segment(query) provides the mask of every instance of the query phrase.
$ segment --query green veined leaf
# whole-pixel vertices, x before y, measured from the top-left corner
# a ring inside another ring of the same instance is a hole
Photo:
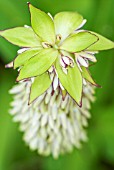
[[[95,83],[95,82],[91,76],[91,74],[90,74],[88,69],[82,66],[81,68],[82,70],[82,77],[84,78],[89,82],[94,85],[98,87],[101,87],[99,85]]]
[[[79,14],[76,12],[61,12],[57,14],[56,14],[54,18],[54,22],[55,26],[56,35],[59,34],[62,36],[62,40],[66,39],[65,38],[79,27],[83,21],[83,17]]]
[[[79,70],[77,65],[75,63],[73,68],[70,67],[69,66],[67,75],[63,72],[59,62],[57,59],[56,63],[56,67],[58,75],[60,81],[63,86],[71,96],[77,103],[80,107],[81,105],[82,89],[82,76]]]
[[[95,51],[106,50],[114,48],[114,42],[113,42],[106,38],[94,32],[90,32],[96,35],[98,38],[99,36],[99,41],[96,43],[87,48],[87,50],[91,51]]]
[[[36,34],[42,38],[42,40],[52,44],[54,44],[55,40],[55,30],[53,20],[44,12],[34,7],[30,4],[29,5],[31,16],[31,24],[33,28],[33,29],[36,33]]]
[[[21,47],[34,47],[41,46],[39,37],[37,36],[31,28],[21,27],[15,27],[17,28],[7,29],[9,30],[0,31],[0,35],[13,44]]]
[[[77,52],[81,51],[85,49],[91,45],[98,41],[98,37],[97,36],[92,34],[92,33],[85,31],[81,32],[79,32],[75,34],[72,35],[65,40],[60,47],[60,49],[67,50],[65,51],[72,52]]]
[[[31,103],[38,97],[42,94],[49,88],[51,84],[51,80],[47,72],[45,72],[45,73],[41,75],[36,77],[32,85],[31,84],[31,89],[30,94],[29,105]]]
[[[20,71],[19,75],[17,79],[17,81],[19,81],[23,79],[32,77],[40,75],[47,71],[49,69],[56,59],[58,54],[58,51],[51,48],[47,49],[45,49],[41,50],[38,54],[26,62],[26,64],[24,65]]]
[[[14,61],[14,69],[16,69],[16,68],[21,66],[25,64],[28,60],[34,56],[39,53],[42,48],[40,47],[38,48],[32,48],[25,51],[17,56]]]

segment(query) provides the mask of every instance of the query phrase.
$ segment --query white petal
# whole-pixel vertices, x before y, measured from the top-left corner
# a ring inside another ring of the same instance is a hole
[[[68,57],[64,56],[62,58],[67,65],[69,65],[70,64],[69,59]]]
[[[52,116],[53,120],[56,120],[57,116],[58,113],[57,114],[57,110],[58,112],[56,104],[54,104],[52,108]]]
[[[55,91],[58,86],[58,77],[56,75],[53,82],[53,86],[54,90]]]
[[[26,28],[32,28],[30,26],[26,25],[23,26]]]
[[[23,53],[24,52],[30,48],[23,48],[21,49],[20,49],[16,52],[19,54]]]
[[[64,88],[60,82],[59,83],[60,87],[63,91],[64,89]]]
[[[47,131],[45,127],[42,127],[40,130],[40,134],[43,139],[46,139],[47,135]]]
[[[80,65],[78,61],[78,57],[76,55],[75,58],[77,64],[80,71],[82,72],[81,66]]]
[[[50,75],[51,82],[52,80],[53,82],[54,75],[53,71]]]
[[[51,94],[47,93],[45,99],[45,104],[48,104],[50,100],[51,96]]]
[[[87,53],[92,54],[95,55],[93,54],[98,54],[100,52],[96,51],[85,51]]]
[[[67,125],[66,116],[63,112],[63,114],[60,114],[60,117],[62,125],[64,128],[65,129],[67,129]]]
[[[93,62],[96,62],[97,61],[95,56],[92,54],[87,53],[83,52],[79,53],[80,57],[83,57],[88,59]]]
[[[60,60],[60,65],[65,68],[66,66],[66,65],[63,61],[61,57]]]
[[[78,60],[80,64],[81,65],[85,67],[88,67],[88,65],[86,61],[81,57],[79,55]]]
[[[9,93],[12,94],[18,93],[23,90],[23,88],[25,84],[23,82],[22,84],[18,85],[20,84],[14,86],[10,91],[9,89]]]
[[[49,125],[53,130],[54,126],[54,122],[51,116],[49,116]]]
[[[57,98],[56,103],[58,108],[59,106],[60,108],[60,105],[62,101],[62,96],[60,94]]]
[[[53,17],[48,11],[47,15],[48,13],[48,17],[49,15],[50,17],[53,21]]]
[[[80,26],[77,28],[77,30],[84,26],[87,21],[88,20],[84,19]]]
[[[13,62],[11,62],[7,64],[6,63],[5,68],[12,68],[13,66]]]
[[[62,109],[65,109],[68,102],[68,95],[66,96],[64,101],[62,101],[61,106]]]
[[[87,83],[85,79],[83,77],[83,84],[86,85],[87,85]]]
[[[48,120],[48,115],[45,113],[42,118],[41,121],[41,125],[42,127],[45,126]]]
[[[36,150],[38,145],[38,141],[37,137],[33,139],[32,140],[30,143],[30,149],[32,150]]]

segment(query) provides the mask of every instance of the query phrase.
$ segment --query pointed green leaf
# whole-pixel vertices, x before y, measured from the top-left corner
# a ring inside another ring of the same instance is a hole
[[[25,64],[28,60],[34,56],[39,53],[42,48],[40,47],[38,48],[32,48],[28,50],[25,51],[17,56],[14,61],[14,69],[16,69],[16,68],[21,66]]]
[[[79,32],[75,34],[72,35],[65,40],[60,47],[60,49],[67,50],[65,51],[72,52],[77,52],[81,51],[85,49],[91,45],[98,41],[98,37],[89,32],[85,31],[81,32]]]
[[[51,80],[48,74],[49,73],[45,73],[41,75],[36,77],[32,85],[31,84],[31,89],[30,94],[29,105],[31,103],[38,97],[42,94],[49,88],[51,84]]]
[[[49,16],[44,12],[34,7],[30,4],[29,5],[31,16],[31,24],[33,28],[33,29],[38,36],[42,38],[42,40],[52,44],[54,44],[55,40],[55,30],[53,21],[50,16]]]
[[[73,68],[69,67],[68,70],[67,76],[64,72],[63,72],[59,62],[57,59],[56,66],[56,67],[58,75],[60,81],[63,86],[75,101],[76,101],[79,106],[81,106],[82,89],[82,77],[77,65],[75,63]]]
[[[21,47],[34,47],[41,46],[40,41],[40,39],[38,37],[31,28],[21,27],[16,27],[18,28],[7,29],[9,30],[0,31],[0,36],[4,37],[7,40],[13,44]]]
[[[95,51],[106,50],[114,48],[114,42],[113,42],[106,38],[94,32],[91,33],[95,34],[98,38],[99,36],[99,41],[96,43],[90,46],[87,50],[91,51]]]
[[[91,75],[88,69],[82,66],[81,68],[82,70],[82,77],[92,84],[98,87],[101,87],[99,85],[95,83],[95,82],[91,76]]]
[[[62,36],[62,40],[63,40],[79,27],[83,21],[83,17],[79,14],[76,12],[61,12],[57,14],[56,14],[54,18],[54,22],[55,26],[56,35],[59,34]]]
[[[40,51],[37,55],[33,57],[29,60],[26,63],[22,68],[20,71],[19,75],[17,79],[17,81],[19,81],[23,79],[32,77],[40,75],[47,71],[49,69],[56,59],[58,54],[58,51],[51,48],[47,49],[44,49]]]

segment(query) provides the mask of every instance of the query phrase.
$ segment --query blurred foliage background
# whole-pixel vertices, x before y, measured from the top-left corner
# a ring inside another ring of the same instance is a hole
[[[97,89],[96,92],[97,101],[93,104],[91,112],[92,113],[92,117],[89,123],[88,133],[89,139],[88,143],[84,144],[82,150],[77,150],[75,149],[73,153],[62,156],[57,160],[54,160],[51,156],[46,158],[39,156],[35,152],[31,152],[25,145],[22,139],[22,134],[18,130],[18,124],[14,124],[11,117],[8,113],[9,105],[10,100],[11,102],[11,97],[8,93],[8,90],[14,85],[17,72],[13,70],[4,68],[4,65],[14,59],[18,47],[13,46],[2,38],[0,38],[0,170],[64,170],[77,170],[114,170],[114,78],[114,50],[107,51],[97,54],[98,63],[95,66],[91,67],[91,72],[93,73],[94,77],[98,83],[102,85],[102,89]],[[54,15],[56,13],[63,10],[68,10],[77,11],[81,13],[88,21],[84,28],[87,29],[92,30],[101,34],[114,41],[114,0],[29,0],[32,4],[41,9]],[[27,5],[26,0],[0,0],[0,30],[12,27],[18,26],[22,26],[25,24],[30,25],[30,16]]]

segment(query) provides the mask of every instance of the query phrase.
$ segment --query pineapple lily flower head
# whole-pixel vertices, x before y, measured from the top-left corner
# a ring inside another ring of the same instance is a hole
[[[22,48],[18,51],[18,55],[13,62],[13,65],[11,63],[6,66],[9,67],[12,65],[14,69],[19,68],[19,74],[17,78],[18,85],[15,86],[10,92],[14,94],[14,102],[11,104],[13,108],[10,112],[14,115],[14,120],[21,123],[20,129],[25,132],[24,139],[32,149],[38,149],[39,153],[47,155],[51,153],[56,157],[61,153],[72,150],[73,145],[79,148],[80,144],[80,141],[84,141],[86,137],[83,127],[87,125],[86,118],[90,117],[88,110],[90,107],[90,101],[93,101],[94,87],[91,85],[98,86],[91,76],[88,69],[91,62],[97,62],[95,55],[99,51],[114,48],[114,43],[106,38],[94,32],[86,30],[79,30],[85,24],[86,20],[77,12],[59,12],[53,17],[49,13],[47,14],[28,3],[31,16],[31,26],[18,27],[2,31],[0,31],[0,35],[13,44]]]

